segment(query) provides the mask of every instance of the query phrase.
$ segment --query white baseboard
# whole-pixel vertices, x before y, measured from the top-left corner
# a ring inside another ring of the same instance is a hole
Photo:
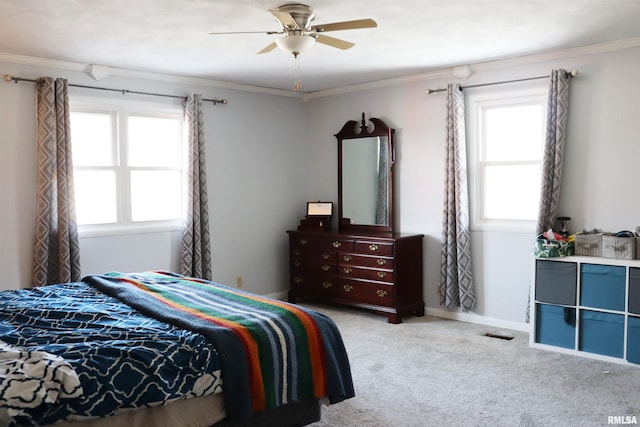
[[[425,314],[432,316],[471,323],[519,331],[526,332],[531,332],[531,325],[527,323],[523,323],[487,317],[472,313],[453,311],[442,309],[425,307]]]
[[[483,316],[473,313],[460,312],[443,309],[425,307],[425,314],[431,316],[477,324],[506,329],[514,330],[524,332],[531,332],[531,324],[510,321]],[[284,301],[287,301],[287,292],[282,292],[270,293],[264,296]]]
[[[283,301],[287,301],[288,297],[288,294],[285,290],[284,292],[280,292],[265,294],[264,296],[266,297],[275,299]]]

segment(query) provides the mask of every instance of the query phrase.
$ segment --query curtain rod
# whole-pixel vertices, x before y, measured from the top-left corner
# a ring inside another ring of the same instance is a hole
[[[184,99],[187,97],[176,95],[162,94],[149,92],[133,91],[125,89],[117,89],[94,86],[74,84],[69,83],[68,86],[73,87],[91,89],[108,91],[119,92],[123,94],[135,94],[155,96],[173,98],[180,99]],[[26,82],[37,83],[38,80],[15,77],[8,74],[4,74],[4,80],[8,82],[12,81],[16,83],[21,82]],[[229,100],[225,99],[207,99],[203,98],[203,101],[211,102],[215,104],[227,104]]]
[[[459,87],[461,90],[469,88],[488,86],[510,83],[526,81],[542,79],[549,78],[549,74],[544,76],[541,76],[526,78],[511,80],[494,82],[479,84],[464,86]],[[565,76],[570,78],[579,76],[579,70],[576,69],[565,73]],[[441,88],[439,89],[427,89],[426,92],[429,95],[433,93],[439,92],[443,92],[447,90],[446,88]]]

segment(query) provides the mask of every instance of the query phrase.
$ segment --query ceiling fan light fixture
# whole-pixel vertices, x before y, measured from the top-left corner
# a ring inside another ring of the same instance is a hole
[[[279,48],[283,50],[296,56],[313,45],[317,39],[309,35],[286,35],[286,36],[276,39],[276,43]]]

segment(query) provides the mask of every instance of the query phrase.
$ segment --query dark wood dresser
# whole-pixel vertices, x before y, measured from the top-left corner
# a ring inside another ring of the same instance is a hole
[[[396,233],[382,234],[363,234],[321,231],[288,231],[290,250],[290,289],[288,295],[289,302],[295,302],[300,299],[309,299],[364,308],[387,315],[389,323],[402,323],[402,317],[409,314],[424,315],[423,285],[423,268],[422,247],[423,235],[408,235]]]

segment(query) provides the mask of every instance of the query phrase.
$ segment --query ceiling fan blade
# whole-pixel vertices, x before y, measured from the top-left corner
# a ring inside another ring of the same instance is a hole
[[[324,24],[315,25],[310,28],[310,31],[318,32],[333,31],[356,29],[371,28],[377,27],[376,21],[372,19],[362,19],[360,20],[347,21]]]
[[[332,37],[327,36],[318,34],[314,36],[317,42],[344,50],[354,47],[355,43],[350,42]]]
[[[276,43],[274,42],[273,42],[267,46],[257,53],[258,54],[262,54],[267,53],[271,51],[277,47]]]
[[[220,35],[239,34],[265,34],[269,35],[278,34],[284,34],[284,31],[233,31],[229,32],[210,32],[209,35]]]
[[[283,28],[296,29],[300,29],[297,23],[294,19],[289,13],[276,10],[268,10],[281,24]]]

